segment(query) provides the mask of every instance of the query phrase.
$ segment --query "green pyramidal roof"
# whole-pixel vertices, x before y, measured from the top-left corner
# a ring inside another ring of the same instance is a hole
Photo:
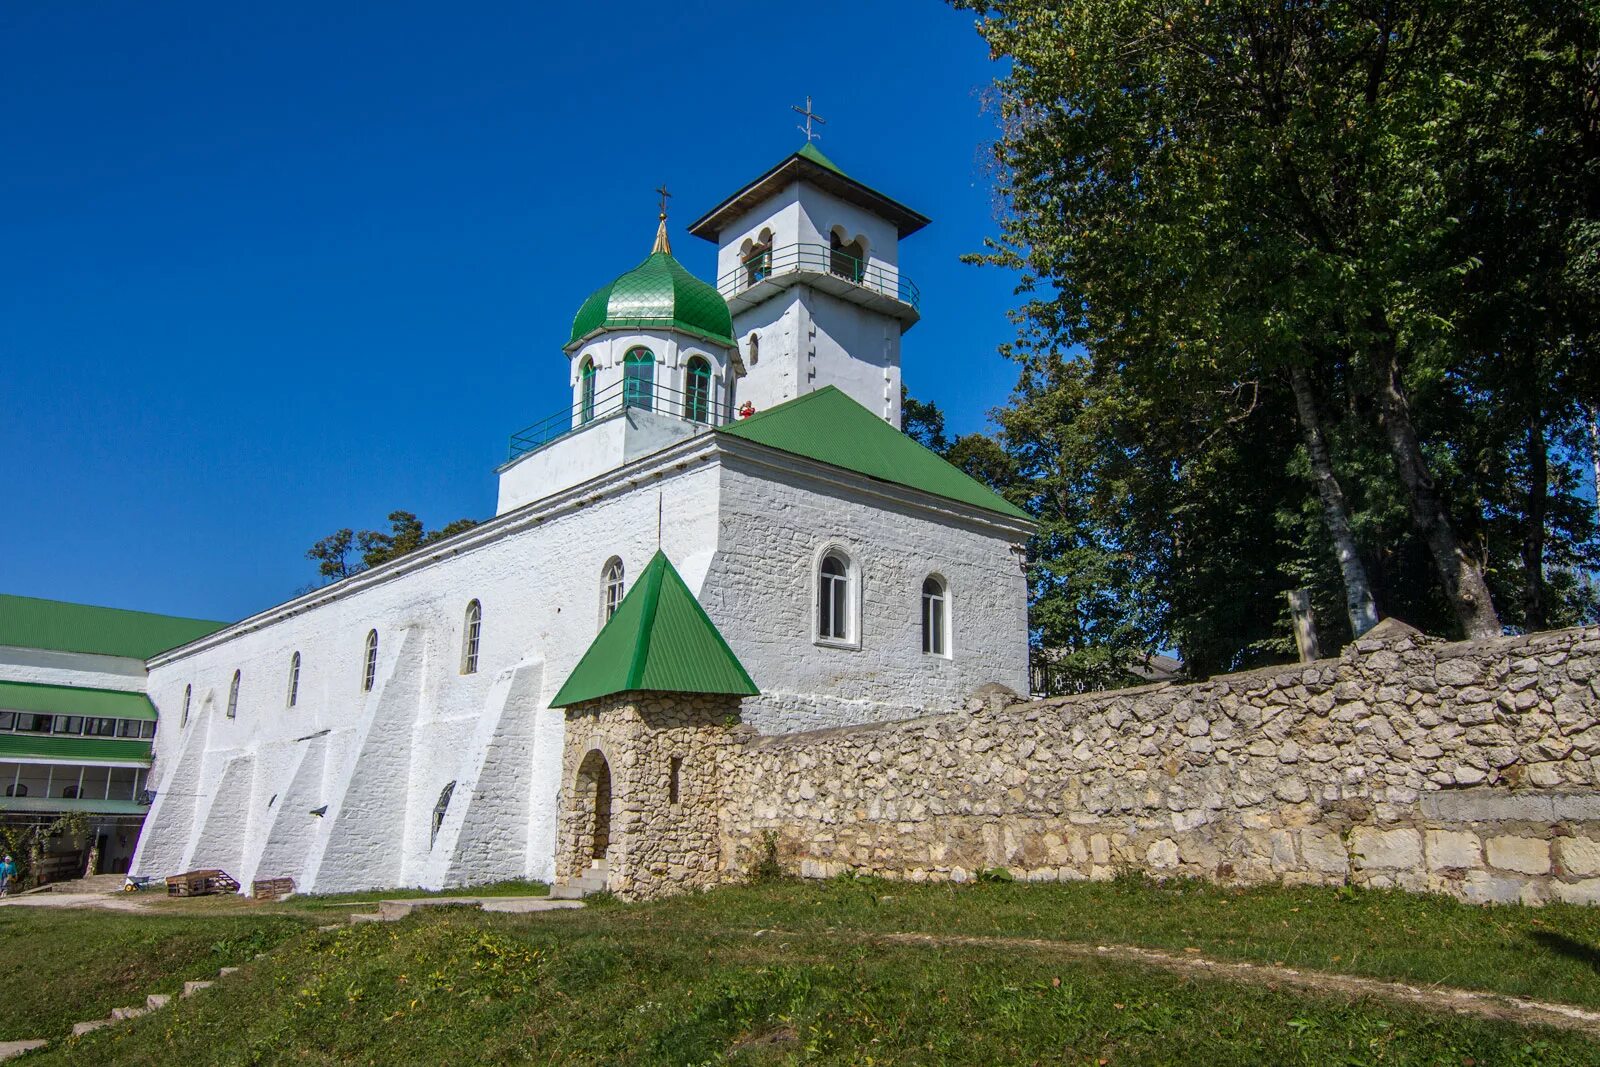
[[[669,252],[655,251],[637,267],[587,297],[574,319],[568,349],[605,329],[649,328],[678,330],[727,347],[733,347],[731,315],[726,302],[715,288],[683,267]]]
[[[798,156],[812,161],[826,168],[843,177],[849,177],[834,163],[812,142],[808,141],[804,146],[795,153]]]
[[[1032,521],[1028,514],[882,419],[833,386],[827,386],[721,428],[716,432],[746,440],[1014,518]]]
[[[228,625],[223,622],[176,617],[127,610],[0,594],[0,645],[144,659],[199,638]]]
[[[658,550],[552,701],[553,707],[565,707],[624,692],[647,691],[756,695],[760,692],[712,622],[665,555]]]

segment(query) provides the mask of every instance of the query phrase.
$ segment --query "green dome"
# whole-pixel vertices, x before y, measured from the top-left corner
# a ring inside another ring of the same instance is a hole
[[[678,330],[726,347],[733,347],[731,315],[726,302],[713,286],[693,275],[668,252],[656,251],[637,267],[591,294],[578,310],[573,323],[569,348],[596,332],[609,329],[645,328]]]

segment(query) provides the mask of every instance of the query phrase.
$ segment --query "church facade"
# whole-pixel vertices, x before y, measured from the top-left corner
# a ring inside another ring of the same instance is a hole
[[[900,338],[919,318],[917,290],[899,271],[899,242],[928,220],[842,172],[809,143],[692,223],[688,232],[718,244],[717,282],[699,280],[672,256],[664,212],[650,256],[581,303],[567,341],[571,406],[515,435],[499,476],[498,514],[484,524],[156,655],[148,661],[147,695],[160,713],[149,780],[153,795],[132,872],[149,877],[214,866],[242,882],[290,877],[303,892],[411,885],[434,887],[556,875],[561,799],[586,771],[566,748],[569,722],[558,697],[609,656],[634,688],[691,691],[700,646],[633,648],[618,634],[635,581],[682,592],[676,612],[698,615],[742,675],[727,715],[767,735],[911,717],[953,707],[984,684],[1027,687],[1026,515],[900,433]],[[654,594],[641,585],[630,612],[658,610]],[[698,770],[671,762],[672,781]]]

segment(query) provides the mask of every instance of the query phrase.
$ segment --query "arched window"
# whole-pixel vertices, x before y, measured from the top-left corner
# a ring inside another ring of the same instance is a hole
[[[482,615],[481,603],[474,598],[467,606],[465,618],[461,674],[472,674],[477,672]]]
[[[301,654],[297,650],[292,654],[289,668],[287,702],[288,707],[295,707],[297,702],[301,663]]]
[[[451,799],[456,782],[452,781],[444,786],[433,810],[430,837],[430,848],[432,847],[441,828]]]
[[[77,799],[79,792],[78,787],[73,785],[69,785],[62,788],[61,797],[64,799]]]
[[[922,650],[925,654],[949,656],[948,617],[949,606],[946,586],[938,576],[928,576],[922,585],[921,602]]]
[[[655,362],[653,354],[647,349],[641,347],[629,350],[624,360],[624,406],[650,410],[653,406]]]
[[[371,691],[375,685],[378,655],[378,635],[375,629],[370,631],[366,638],[362,686],[362,691]]]
[[[696,356],[688,360],[686,377],[685,414],[690,420],[698,422],[709,422],[711,414],[712,377],[711,364],[704,357]]]
[[[836,228],[830,235],[830,273],[859,283],[863,280],[866,254],[863,240],[859,237],[853,241],[845,242],[842,229]]]
[[[189,717],[192,695],[192,685],[186,685],[184,692],[180,721],[180,729],[186,727]]]
[[[28,796],[28,785],[19,783],[6,787],[6,796],[11,797],[24,798]]]
[[[749,338],[748,343],[748,365],[755,366],[759,361],[759,335],[752,333]]]
[[[619,557],[612,557],[603,569],[602,584],[602,625],[610,620],[623,600],[625,592],[625,573],[623,563]]]
[[[754,241],[747,241],[741,259],[744,272],[744,287],[752,286],[763,280],[772,273],[772,251],[773,237],[770,230],[763,229]]]
[[[593,359],[586,357],[583,362],[580,370],[581,386],[581,400],[580,419],[581,423],[586,423],[592,420],[595,414],[595,381],[596,369]]]
[[[822,640],[843,641],[850,639],[852,599],[850,563],[839,551],[829,551],[820,562],[818,578],[818,598],[817,637]]]
[[[231,681],[226,712],[226,718],[236,718],[241,680],[241,671],[236,670]]]

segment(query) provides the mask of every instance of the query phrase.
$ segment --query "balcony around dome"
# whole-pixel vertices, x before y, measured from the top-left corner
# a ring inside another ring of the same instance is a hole
[[[719,279],[717,289],[734,315],[756,305],[778,292],[802,283],[847,301],[899,319],[906,330],[920,320],[920,292],[912,282],[892,268],[862,260],[819,243],[798,243],[775,248],[747,261]]]

